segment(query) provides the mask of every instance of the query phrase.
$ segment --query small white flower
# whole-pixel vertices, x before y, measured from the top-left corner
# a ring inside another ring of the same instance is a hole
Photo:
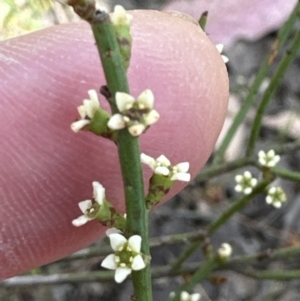
[[[268,167],[270,168],[275,166],[280,160],[280,156],[278,155],[276,155],[275,151],[272,149],[267,152],[267,153],[261,150],[258,154],[259,162],[262,166]]]
[[[90,97],[91,98],[83,100],[83,105],[80,105],[77,109],[81,119],[72,123],[71,128],[74,132],[78,132],[90,123],[90,121],[93,117],[96,111],[100,109],[100,106],[97,93],[96,90],[89,90],[88,93]]]
[[[133,18],[133,16],[127,13],[125,9],[120,5],[116,5],[114,9],[114,11],[111,16],[111,20],[113,24],[117,26],[120,25],[125,25],[130,26]]]
[[[93,200],[87,200],[79,202],[78,205],[83,215],[80,216],[72,221],[72,224],[77,227],[81,226],[94,219],[94,217],[92,217],[95,212],[96,208],[94,208],[102,205],[105,198],[105,188],[98,182],[95,181],[92,183],[93,187]]]
[[[188,172],[189,168],[189,162],[185,162],[172,166],[170,161],[163,155],[160,156],[156,159],[153,158],[143,153],[141,155],[141,162],[147,165],[152,169],[155,174],[160,174],[165,176],[169,176],[171,181],[173,181],[177,180],[182,181],[189,182],[191,178],[191,176]]]
[[[127,276],[131,274],[132,270],[140,270],[146,267],[146,265],[141,252],[141,244],[142,238],[138,235],[134,235],[127,239],[122,235],[118,233],[113,233],[108,235],[112,249],[115,251],[115,254],[111,254],[106,257],[101,264],[102,267],[109,269],[115,270],[115,282],[119,283],[123,282]]]
[[[242,192],[247,195],[251,193],[252,193],[253,189],[257,184],[257,179],[253,178],[251,173],[249,171],[245,171],[244,174],[245,175],[237,175],[235,178],[237,185],[235,186],[235,190],[238,192]]]
[[[201,297],[202,296],[198,293],[190,294],[188,292],[184,291],[182,291],[180,295],[180,301],[199,301]],[[169,296],[170,298],[174,298],[175,296],[175,292],[171,292]]]
[[[272,187],[268,190],[268,194],[266,198],[266,202],[267,204],[271,204],[276,208],[280,208],[282,205],[282,203],[286,202],[287,198],[285,193],[284,190],[280,187]]]
[[[232,252],[232,248],[230,244],[226,243],[222,243],[217,252],[219,257],[221,257],[223,259],[227,259],[231,256]]]
[[[222,54],[224,47],[224,45],[222,44],[216,44],[216,47],[219,52],[220,53],[223,60],[225,64],[228,62],[229,62],[229,60],[227,56],[223,55]]]
[[[117,92],[115,97],[117,107],[120,113],[114,114],[109,120],[107,125],[110,129],[115,130],[119,130],[127,127],[129,131],[132,136],[138,136],[145,131],[147,127],[155,123],[159,119],[159,115],[157,111],[153,110],[154,96],[151,90],[147,89],[141,93],[137,99],[130,95],[126,93],[121,92]]]

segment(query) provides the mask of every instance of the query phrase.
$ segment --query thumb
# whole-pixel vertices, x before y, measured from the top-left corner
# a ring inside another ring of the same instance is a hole
[[[2,98],[0,105],[0,165],[0,280],[57,259],[86,246],[102,236],[105,230],[96,221],[75,229],[70,222],[80,214],[78,202],[92,197],[92,181],[99,181],[105,186],[107,198],[120,210],[124,210],[124,200],[116,147],[113,143],[88,133],[73,134],[69,126],[77,117],[76,107],[87,97],[87,89],[97,89],[105,83],[94,41],[88,25],[81,23],[53,27],[0,43],[0,70],[1,74],[0,91]],[[210,155],[224,119],[228,96],[228,82],[226,70],[219,53],[198,26],[193,23],[168,14],[154,11],[135,11],[132,28],[133,44],[131,64],[128,73],[132,95],[136,96],[149,87],[156,97],[155,108],[160,114],[160,120],[141,137],[141,147],[143,152],[154,157],[164,154],[175,164],[184,161],[190,161],[192,176],[197,173]],[[183,184],[176,184],[169,194],[169,198],[183,188]]]

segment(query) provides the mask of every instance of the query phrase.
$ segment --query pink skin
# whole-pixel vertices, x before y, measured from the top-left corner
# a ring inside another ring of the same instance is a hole
[[[98,88],[105,83],[94,42],[88,24],[80,23],[57,26],[0,43],[0,68],[1,72],[0,93],[1,97],[0,110],[0,158],[1,162],[0,181],[0,280],[22,273],[29,269],[58,259],[82,248],[103,236],[105,229],[94,221],[76,229],[70,222],[81,214],[77,205],[79,201],[92,197],[92,181],[97,180],[106,187],[106,194],[119,210],[124,210],[124,201],[117,154],[115,144],[88,133],[73,134],[69,126],[78,116],[76,108],[87,96],[87,89]],[[202,31],[192,22],[164,13],[152,11],[133,11],[134,18],[132,32],[134,42],[131,65],[128,73],[132,95],[136,96],[149,87],[156,97],[155,108],[161,115],[159,122],[148,130],[141,138],[142,151],[154,157],[165,154],[174,164],[185,161],[190,161],[192,177],[196,175],[205,163],[211,152],[224,120],[228,97],[228,81],[226,69],[218,52]],[[185,183],[177,183],[166,198],[168,199],[184,187]],[[145,177],[149,179],[149,169],[145,166]],[[104,108],[105,99],[100,98]]]

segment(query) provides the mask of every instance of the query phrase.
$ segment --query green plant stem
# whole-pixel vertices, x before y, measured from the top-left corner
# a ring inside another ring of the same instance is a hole
[[[27,275],[14,277],[0,282],[0,287],[26,287],[40,285],[58,285],[70,283],[81,283],[103,281],[113,281],[114,273],[111,271],[91,271],[87,272],[68,273],[49,275]],[[274,250],[268,249],[268,250],[250,255],[237,256],[230,259],[221,265],[214,266],[214,271],[219,270],[232,270],[244,274],[244,269],[242,270],[244,266],[260,262],[268,262],[276,260],[282,260],[286,261],[290,259],[299,258],[300,254],[300,246],[295,247],[290,247]],[[195,273],[205,263],[201,262],[191,262],[183,265],[181,269],[176,272],[172,271],[172,265],[168,265],[152,268],[152,277],[156,279],[157,278],[182,275],[182,274]],[[258,278],[257,277],[254,272],[250,277]],[[209,263],[207,263],[208,267],[209,267]]]
[[[228,132],[217,151],[213,163],[215,164],[223,161],[224,155],[229,145],[241,123],[244,121],[247,113],[252,106],[261,84],[265,78],[270,68],[270,57],[274,61],[277,51],[282,48],[286,41],[289,35],[292,31],[296,22],[299,17],[300,2],[298,1],[296,6],[284,26],[279,31],[277,39],[274,44],[276,47],[271,50],[262,64],[249,91],[249,92],[239,112],[236,116]]]
[[[176,292],[176,295],[172,298],[169,297],[168,301],[179,301],[180,299],[180,292],[184,291],[188,292],[192,290],[195,285],[208,277],[211,273],[219,264],[216,259],[215,257],[210,257],[212,258],[209,258],[203,263],[200,266],[186,282],[182,285],[180,287]]]
[[[261,280],[269,280],[284,281],[288,281],[298,279],[300,278],[300,270],[286,270],[266,271],[261,271],[254,269],[250,268],[240,272],[243,274],[250,277]]]
[[[272,172],[276,174],[277,176],[291,181],[300,182],[300,172],[295,172],[288,170],[275,167],[273,169],[272,167]]]
[[[222,174],[225,174],[238,169],[251,165],[256,165],[256,158],[252,157],[254,158],[241,158],[231,162],[219,164],[217,165],[213,165],[206,168],[198,174],[194,180],[198,182],[209,180]]]
[[[226,223],[231,216],[245,207],[253,198],[256,195],[263,192],[269,183],[270,182],[263,181],[257,185],[251,194],[243,196],[242,198],[232,204],[226,211],[222,213],[222,215],[213,222],[208,228],[208,234],[212,234],[213,233],[221,226]]]
[[[210,166],[201,171],[194,180],[198,182],[206,181],[224,174],[231,172],[249,165],[255,166],[261,170],[261,166],[257,163],[257,156],[252,156],[250,157],[240,158],[232,162],[228,162]],[[293,141],[295,142],[288,143],[274,147],[276,154],[284,155],[287,154],[292,153],[300,149],[300,141]],[[274,171],[278,176],[282,176],[284,178],[290,179],[293,181],[298,181],[298,173],[289,172],[287,171],[275,168]]]
[[[257,185],[251,194],[244,196],[233,204],[218,218],[208,227],[207,232],[207,236],[211,235],[224,224],[225,224],[232,215],[239,211],[243,208],[250,202],[253,197],[259,193],[263,192],[269,183],[270,182],[263,181]],[[173,266],[172,270],[175,271],[179,270],[182,264],[198,247],[201,242],[203,242],[204,238],[194,242],[187,248],[184,251],[175,262]]]
[[[198,22],[199,24],[199,25],[204,32],[206,27],[208,16],[208,11],[205,11],[201,16]]]
[[[287,69],[293,60],[296,56],[300,46],[300,31],[298,31],[293,41],[291,48],[286,52],[277,69],[273,77],[272,78],[270,83],[263,96],[260,104],[258,108],[257,113],[254,120],[246,152],[246,156],[250,156],[253,153],[258,136],[261,128],[262,122],[263,117],[267,107],[272,97],[279,86],[280,82],[284,75]]]
[[[141,251],[146,255],[150,256],[148,232],[148,215],[145,204],[144,197],[144,188],[143,177],[140,158],[140,151],[138,138],[131,136],[126,128],[118,132],[117,141],[118,151],[123,181],[127,216],[126,235],[130,236],[136,234],[142,236],[142,242]],[[111,95],[109,101],[111,108],[113,114],[118,112],[115,100],[115,92],[124,92],[129,93],[129,86],[120,51],[109,15],[104,12],[97,11],[92,14],[90,10],[93,5],[94,0],[87,4],[86,1],[78,1],[72,0],[73,3],[78,2],[76,6],[77,10],[87,15],[86,19],[91,25],[104,72],[108,89]],[[134,294],[137,300],[142,301],[152,301],[152,290],[150,264],[148,264],[144,269],[132,272],[132,278],[134,289]],[[78,8],[78,4],[84,2],[83,6]]]
[[[225,269],[229,268],[231,269],[236,267],[240,267],[241,264],[245,265],[252,264],[256,262],[262,262],[278,260],[282,260],[286,261],[290,259],[297,258],[300,256],[300,247],[298,246],[292,246],[294,247],[289,247],[272,250],[273,249],[268,249],[264,251],[257,253],[249,255],[237,256],[228,260],[223,266]]]
[[[140,158],[140,150],[138,138],[133,138],[126,129],[119,131],[117,139],[118,152],[121,168],[124,187],[126,206],[127,219],[126,232],[128,236],[136,234],[142,236],[142,246],[141,250],[145,255],[150,255],[148,232],[148,213],[146,209],[144,198],[144,190],[143,177]],[[108,17],[105,22],[101,22],[101,27],[96,24],[92,24],[93,31],[97,44],[109,91],[113,95],[119,91],[129,93],[127,78],[116,39],[114,35],[113,29]],[[139,300],[152,301],[152,291],[150,265],[148,264],[146,268],[142,270],[132,272],[132,278],[135,297]],[[111,105],[113,113],[117,112],[115,101],[111,101]],[[113,55],[112,49],[116,49],[116,56]]]

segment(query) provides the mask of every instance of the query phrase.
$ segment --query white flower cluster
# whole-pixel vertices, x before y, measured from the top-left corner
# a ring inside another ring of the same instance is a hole
[[[184,291],[182,291],[180,295],[180,301],[199,301],[201,297],[202,296],[198,293],[190,294],[188,292]],[[169,296],[170,298],[174,298],[175,296],[175,292],[171,292]]]
[[[120,5],[116,5],[114,9],[114,11],[111,16],[111,20],[113,24],[117,26],[121,25],[125,25],[130,26],[133,19],[133,16],[127,13],[125,9]]]
[[[152,169],[155,174],[160,174],[165,176],[169,176],[171,181],[173,181],[177,180],[182,181],[189,182],[191,178],[191,176],[188,172],[189,168],[189,162],[185,162],[172,166],[170,161],[163,155],[160,156],[156,159],[153,158],[143,153],[141,155],[141,162],[147,165]]]
[[[224,45],[222,44],[216,44],[216,47],[219,52],[220,53],[223,60],[225,64],[229,62],[229,60],[227,56],[223,55],[222,54],[224,47]]]
[[[119,112],[118,114],[114,114],[108,121],[108,127],[113,130],[119,130],[127,127],[129,132],[133,136],[138,136],[144,132],[147,127],[155,123],[159,118],[158,112],[153,109],[154,101],[154,96],[151,90],[147,89],[141,93],[137,99],[130,95],[126,93],[121,92],[117,92],[115,96],[117,108],[118,108]]]
[[[88,93],[90,97],[89,99],[84,99],[83,101],[83,105],[78,106],[77,109],[80,116],[79,120],[74,122],[71,124],[71,128],[74,132],[78,132],[89,124],[90,124],[90,120],[94,117],[95,112],[100,109],[100,106],[97,93],[96,90],[89,90]]]
[[[280,156],[276,154],[274,150],[272,149],[267,152],[262,151],[262,150],[258,152],[259,163],[263,166],[268,167],[270,168],[275,166],[280,160]]]
[[[72,221],[72,224],[77,227],[81,226],[94,219],[94,218],[89,216],[95,211],[94,205],[98,203],[97,207],[102,205],[105,198],[105,188],[98,182],[95,181],[92,183],[93,187],[93,200],[88,200],[80,201],[78,205],[83,214],[77,218]]]
[[[266,199],[266,203],[269,204],[273,205],[276,208],[280,208],[282,205],[282,203],[286,202],[287,198],[285,193],[283,189],[280,187],[271,187],[270,189],[269,187],[268,193]]]
[[[142,256],[141,250],[141,246],[142,238],[138,235],[134,235],[127,239],[120,233],[112,233],[108,231],[107,234],[110,240],[111,247],[115,252],[115,254],[111,254],[106,257],[101,264],[101,266],[108,269],[115,270],[115,282],[119,283],[123,282],[127,277],[127,276],[131,274],[132,270],[137,271],[145,268],[146,264]]]
[[[251,193],[252,193],[253,189],[257,184],[257,179],[252,177],[252,175],[249,171],[245,171],[244,174],[245,175],[237,175],[235,178],[237,185],[235,186],[235,190],[238,192],[242,192],[247,195]]]

